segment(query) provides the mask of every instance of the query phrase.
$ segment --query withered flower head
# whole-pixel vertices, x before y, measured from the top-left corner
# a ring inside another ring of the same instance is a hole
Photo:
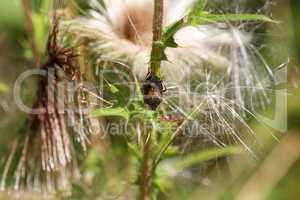
[[[74,58],[78,56],[75,54],[74,49],[70,48],[66,48],[61,45],[58,40],[59,28],[59,21],[55,18],[53,21],[53,26],[48,39],[46,52],[48,57],[48,62],[42,67],[45,68],[53,67],[55,64],[62,68],[69,76],[74,77],[71,79],[75,80],[75,79],[79,80],[79,69],[74,66],[75,63]]]
[[[84,150],[89,141],[88,135],[92,134],[99,122],[89,118],[85,112],[84,114],[80,108],[76,113],[74,109],[62,110],[60,106],[67,107],[71,103],[76,102],[81,109],[82,99],[86,99],[88,95],[84,89],[84,87],[80,87],[76,93],[74,102],[69,101],[75,97],[70,97],[66,91],[61,95],[59,87],[60,83],[64,83],[66,81],[59,76],[59,71],[63,71],[66,80],[72,80],[73,84],[80,83],[80,72],[75,59],[76,55],[72,48],[66,48],[60,43],[59,36],[59,25],[58,20],[53,20],[53,25],[49,35],[47,46],[48,61],[41,67],[47,74],[40,79],[36,102],[32,108],[39,113],[30,114],[24,130],[23,139],[19,139],[19,147],[14,149],[6,165],[2,181],[2,189],[5,188],[6,181],[8,173],[11,169],[15,169],[14,176],[14,188],[18,190],[26,188],[38,191],[54,191],[58,185],[60,190],[66,191],[70,191],[70,183],[67,181],[72,177],[78,178],[79,174],[76,162],[74,149],[70,132],[73,132],[75,133],[75,139],[80,142]],[[16,154],[16,150],[21,150],[21,155],[19,158],[12,155]],[[13,163],[17,163],[16,168],[9,166]],[[17,161],[12,163],[12,157]],[[74,129],[70,131],[69,126]]]

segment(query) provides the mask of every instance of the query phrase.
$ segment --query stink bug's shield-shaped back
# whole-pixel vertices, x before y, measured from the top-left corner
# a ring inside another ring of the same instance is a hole
[[[159,106],[162,101],[163,94],[166,90],[162,80],[157,76],[150,72],[147,76],[142,88],[142,90],[144,97],[144,103],[150,106],[151,109],[154,110]]]

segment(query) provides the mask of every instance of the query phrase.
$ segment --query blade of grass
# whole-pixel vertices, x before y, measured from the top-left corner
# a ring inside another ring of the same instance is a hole
[[[231,155],[235,155],[241,153],[242,149],[241,147],[237,146],[227,146],[229,147],[221,148],[214,148],[203,150],[199,152],[192,154],[189,155],[179,160],[175,161],[175,166],[178,171],[180,171],[188,167],[192,166],[196,164],[199,164],[203,162],[211,160],[215,158],[218,158]]]
[[[25,13],[26,27],[28,36],[32,51],[36,68],[39,68],[40,66],[40,57],[38,49],[38,45],[37,45],[35,36],[33,26],[33,22],[32,17],[29,0],[22,0],[23,4],[24,12]]]

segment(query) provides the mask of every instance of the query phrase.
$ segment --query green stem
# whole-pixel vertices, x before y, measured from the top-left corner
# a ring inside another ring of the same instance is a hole
[[[161,53],[161,47],[160,43],[162,38],[163,28],[163,22],[164,0],[154,0],[154,4],[153,27],[153,36],[151,56],[150,65],[150,73],[158,77],[161,77],[160,69],[161,61],[159,58]],[[151,187],[151,179],[153,171],[152,161],[151,148],[152,144],[151,133],[148,132],[145,137],[143,148],[143,159],[141,167],[140,180],[140,193],[139,200],[145,200],[150,199]]]
[[[153,38],[151,56],[150,67],[150,71],[155,75],[159,77],[160,77],[160,69],[161,61],[158,59],[160,55],[161,50],[161,46],[160,43],[162,38],[163,28],[163,22],[164,4],[164,0],[155,0],[154,7],[153,26]]]

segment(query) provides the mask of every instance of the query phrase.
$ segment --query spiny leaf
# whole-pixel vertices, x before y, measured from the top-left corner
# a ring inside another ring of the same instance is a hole
[[[165,31],[163,35],[163,44],[165,45],[165,49],[167,47],[171,47],[176,48],[178,46],[175,41],[174,37],[175,33],[183,27],[185,26],[185,18],[183,18],[175,22],[167,27],[166,27]]]
[[[200,15],[195,15],[189,18],[187,25],[191,25],[193,26],[210,23],[220,22],[224,22],[231,21],[231,22],[236,21],[254,21],[271,22],[275,23],[278,21],[273,20],[270,18],[264,15],[254,14],[217,14],[203,13]]]
[[[97,109],[91,112],[90,115],[92,117],[111,117],[113,116],[126,118],[124,119],[128,120],[129,118],[129,111],[128,113],[127,109],[119,107],[115,107],[117,108],[105,108]]]
[[[212,14],[203,11],[207,2],[203,0],[200,0],[198,4],[196,4],[195,8],[186,16],[166,27],[166,28],[163,35],[163,46],[164,50],[168,47],[174,48],[178,47],[178,46],[174,38],[174,35],[181,29],[186,26],[195,26],[203,24],[219,22],[238,21],[256,21],[271,22],[275,23],[278,21],[273,20],[270,18],[264,15],[254,14]]]

